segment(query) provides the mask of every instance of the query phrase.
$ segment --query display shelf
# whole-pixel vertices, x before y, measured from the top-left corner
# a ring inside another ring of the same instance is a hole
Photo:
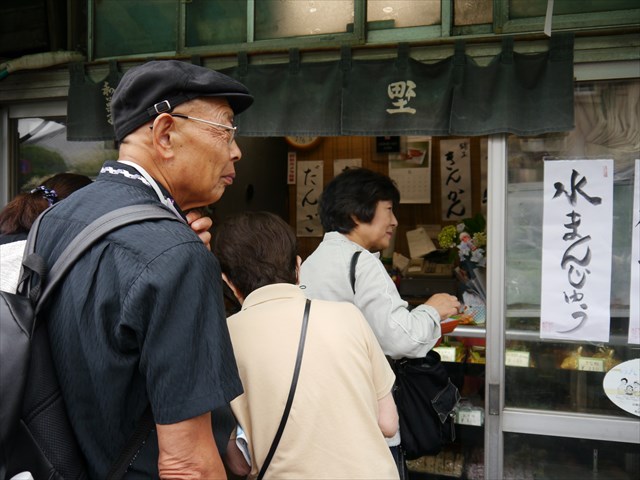
[[[540,310],[539,306],[532,306],[530,307],[507,307],[506,314],[507,318],[540,318]],[[629,307],[618,307],[616,308],[612,308],[610,314],[611,318],[625,318],[629,317]]]
[[[564,343],[579,344],[584,344],[584,341],[561,340],[555,339],[546,339],[540,338],[540,334],[539,330],[506,329],[506,340],[517,340],[531,342],[556,343],[560,342]],[[443,335],[447,337],[474,338],[485,338],[486,334],[486,328],[478,326],[458,326],[454,331]],[[629,342],[627,336],[620,334],[611,334],[610,339],[608,343],[612,345],[625,345]],[[510,315],[510,317],[518,317],[521,315]]]
[[[444,335],[447,336],[454,337],[473,338],[485,338],[486,334],[486,330],[483,326],[460,325],[451,332]]]
[[[584,341],[578,341],[561,339],[550,339],[540,338],[540,334],[539,330],[507,329],[505,333],[507,340],[518,341],[549,343],[556,343],[560,342],[570,344],[574,344],[578,345],[588,343]],[[615,345],[627,345],[628,341],[628,337],[626,335],[618,334],[611,334],[608,344]]]

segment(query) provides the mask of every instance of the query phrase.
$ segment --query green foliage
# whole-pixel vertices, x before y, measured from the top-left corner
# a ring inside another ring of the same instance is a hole
[[[474,217],[463,220],[465,227],[465,231],[469,232],[472,237],[475,233],[486,232],[486,219],[482,214],[478,213]]]
[[[20,184],[27,184],[34,177],[46,177],[59,172],[65,172],[67,168],[66,162],[62,156],[56,152],[37,145],[25,145],[20,148]]]

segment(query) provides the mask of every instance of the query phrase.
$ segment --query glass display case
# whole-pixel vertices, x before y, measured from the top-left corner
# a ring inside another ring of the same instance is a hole
[[[623,408],[604,387],[606,375],[624,364],[635,381],[640,377],[640,345],[629,342],[632,253],[632,232],[635,159],[640,158],[640,83],[639,79],[577,83],[575,94],[575,129],[570,132],[526,138],[513,135],[489,138],[489,191],[487,277],[487,318],[485,326],[460,326],[444,338],[439,348],[453,382],[458,386],[463,397],[456,416],[458,439],[438,455],[409,462],[410,478],[417,480],[455,478],[470,479],[632,479],[640,469],[640,408]],[[610,297],[608,341],[585,341],[574,339],[551,339],[541,335],[541,308],[544,213],[544,163],[560,160],[603,160],[613,160],[613,187]],[[640,405],[640,383],[635,391],[630,381],[612,387],[628,400],[626,406]]]

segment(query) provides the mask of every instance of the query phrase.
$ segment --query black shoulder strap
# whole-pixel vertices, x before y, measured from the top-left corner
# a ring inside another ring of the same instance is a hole
[[[271,461],[274,455],[287,422],[296,389],[301,366],[309,315],[311,300],[307,299],[305,305],[296,362],[292,381],[287,401],[280,424],[277,431],[271,446],[257,477],[257,480],[262,480]]]
[[[121,452],[118,458],[112,466],[107,476],[107,480],[120,480],[125,474],[130,463],[141,447],[155,423],[150,405],[148,405],[138,423],[134,432],[127,443],[125,447]]]
[[[350,281],[353,292],[355,295],[355,289],[356,271],[356,267],[358,260],[359,257],[362,252],[363,251],[359,250],[355,252],[354,251],[350,264]]]

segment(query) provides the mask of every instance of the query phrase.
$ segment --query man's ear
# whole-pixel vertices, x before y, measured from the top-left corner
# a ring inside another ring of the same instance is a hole
[[[229,279],[225,273],[222,273],[222,278],[223,280],[231,290],[236,298],[239,302],[241,304],[243,303],[244,299],[243,295],[241,294],[237,288]]]
[[[163,157],[167,158],[173,155],[171,140],[171,136],[174,132],[174,127],[175,119],[168,114],[162,114],[154,120],[152,129],[153,133],[153,142],[156,147]]]

